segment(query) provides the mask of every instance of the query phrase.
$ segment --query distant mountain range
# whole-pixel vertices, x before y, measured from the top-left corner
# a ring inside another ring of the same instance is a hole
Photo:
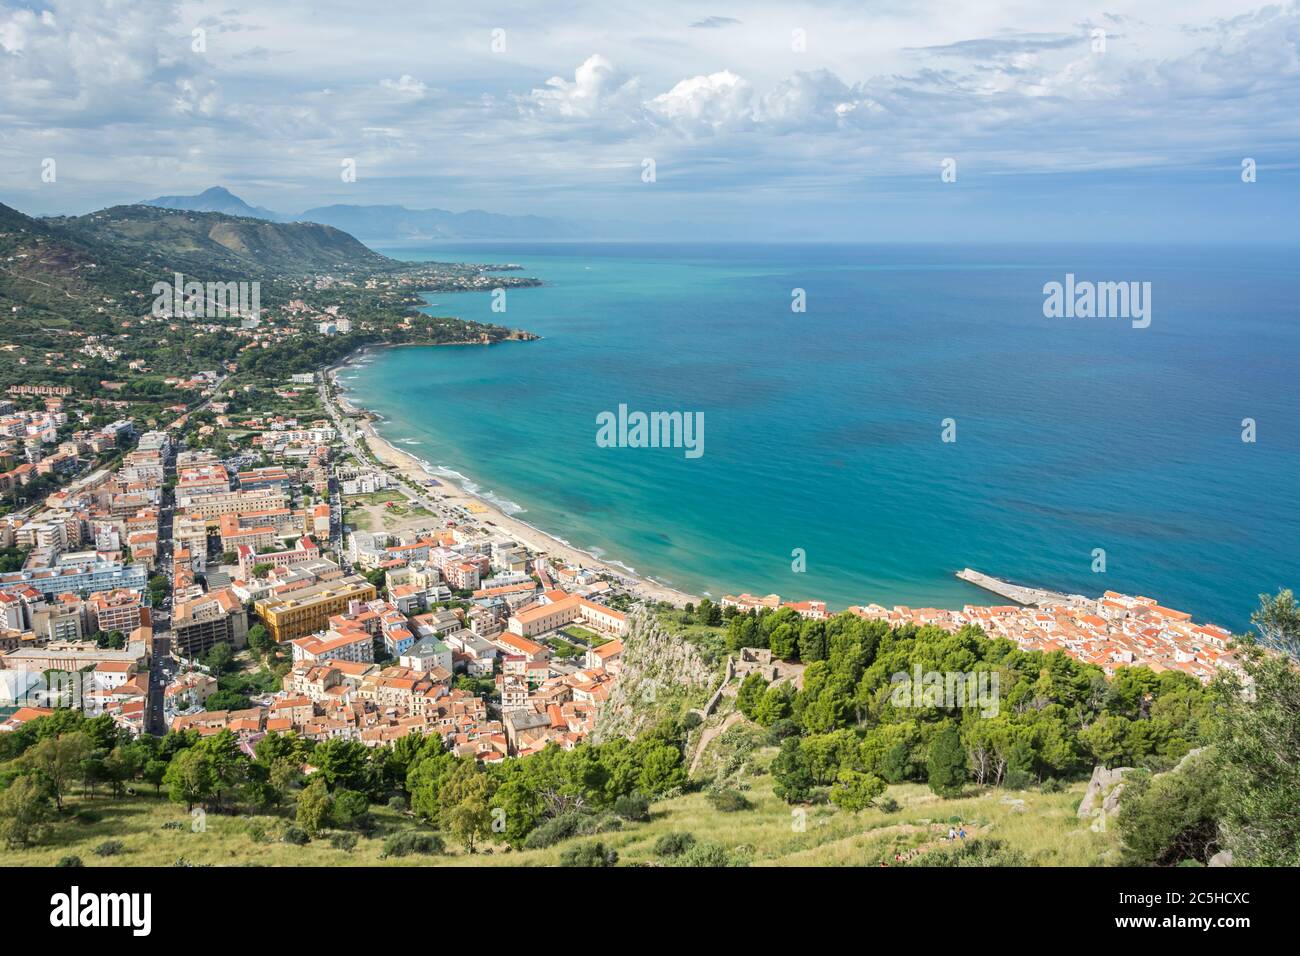
[[[396,205],[358,205],[340,204],[311,208],[293,217],[250,205],[223,187],[213,187],[193,196],[165,196],[143,201],[141,205],[196,212],[213,212],[278,222],[310,222],[331,226],[364,240],[477,240],[574,239],[588,236],[588,230],[577,223],[534,216],[510,216],[475,210],[457,213],[441,209],[411,209]]]

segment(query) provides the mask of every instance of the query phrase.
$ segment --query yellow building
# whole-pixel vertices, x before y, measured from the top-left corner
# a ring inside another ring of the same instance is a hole
[[[272,597],[256,602],[254,611],[277,643],[292,640],[327,629],[329,617],[346,612],[351,601],[369,602],[377,597],[376,588],[358,574],[337,580],[320,583],[283,597]]]

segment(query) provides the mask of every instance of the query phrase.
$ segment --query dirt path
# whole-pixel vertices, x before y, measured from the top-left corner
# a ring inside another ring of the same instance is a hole
[[[705,729],[702,733],[689,769],[689,775],[694,774],[709,744],[715,739],[740,721],[744,719],[744,715],[737,710],[726,717],[722,723],[715,727]]]

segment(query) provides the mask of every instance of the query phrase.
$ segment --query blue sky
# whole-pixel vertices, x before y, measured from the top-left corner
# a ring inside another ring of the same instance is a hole
[[[1300,203],[1300,13],[1296,5],[1200,0],[1006,2],[686,3],[386,3],[26,2],[0,2],[0,199],[25,211],[53,215],[223,184],[251,203],[290,213],[328,203],[383,203],[654,224],[677,224],[693,238],[715,235],[836,240],[1294,240]],[[1241,182],[1242,159],[1256,160],[1257,182]],[[941,162],[956,160],[956,182],[941,182]],[[356,160],[356,182],[341,181],[342,160]],[[41,181],[46,158],[57,162],[55,182]],[[641,181],[646,158],[655,160],[656,182]]]

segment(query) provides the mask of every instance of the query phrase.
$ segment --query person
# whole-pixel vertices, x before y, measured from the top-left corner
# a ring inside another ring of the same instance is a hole
[[[947,838],[950,842],[956,838],[956,832],[954,828],[950,826]]]
[[[959,832],[959,836],[963,841],[966,837],[966,832],[963,826]]]

